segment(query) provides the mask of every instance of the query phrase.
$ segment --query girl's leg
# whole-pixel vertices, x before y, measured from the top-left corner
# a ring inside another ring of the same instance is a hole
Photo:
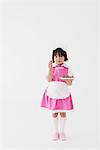
[[[65,132],[66,118],[66,112],[60,112],[60,117],[61,115],[60,120],[60,138],[63,140],[67,139],[66,138]]]
[[[54,127],[54,131],[53,140],[58,140],[59,137],[57,136],[59,136],[58,131],[59,133],[58,128],[58,113],[52,113],[53,121]]]

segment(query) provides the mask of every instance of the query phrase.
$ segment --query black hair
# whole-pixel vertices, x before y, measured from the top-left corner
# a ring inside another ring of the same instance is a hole
[[[67,56],[67,52],[65,51],[61,48],[55,48],[57,49],[53,50],[52,56],[52,60],[54,64],[54,56],[59,55],[60,56],[64,56],[64,61],[67,61],[68,60]]]

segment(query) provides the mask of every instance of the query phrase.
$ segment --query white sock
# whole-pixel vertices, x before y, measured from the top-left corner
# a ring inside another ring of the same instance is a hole
[[[54,129],[55,132],[58,133],[58,117],[53,117]]]
[[[61,117],[60,120],[60,132],[63,133],[64,133],[66,124],[66,117]]]

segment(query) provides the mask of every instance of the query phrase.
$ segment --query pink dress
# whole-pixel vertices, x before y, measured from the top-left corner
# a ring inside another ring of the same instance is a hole
[[[64,80],[63,80],[59,78],[67,75],[71,76],[72,74],[72,73],[69,67],[66,66],[66,64],[58,65],[54,64],[53,67],[53,79],[52,81],[47,84],[49,84],[46,89],[44,93],[42,98],[41,107],[47,108],[47,109],[55,111],[60,111],[71,110],[73,109],[73,105],[71,93],[70,92],[68,86]]]

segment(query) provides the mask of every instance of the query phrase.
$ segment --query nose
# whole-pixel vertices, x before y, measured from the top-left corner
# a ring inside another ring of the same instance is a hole
[[[60,60],[60,57],[58,55],[57,60]]]

